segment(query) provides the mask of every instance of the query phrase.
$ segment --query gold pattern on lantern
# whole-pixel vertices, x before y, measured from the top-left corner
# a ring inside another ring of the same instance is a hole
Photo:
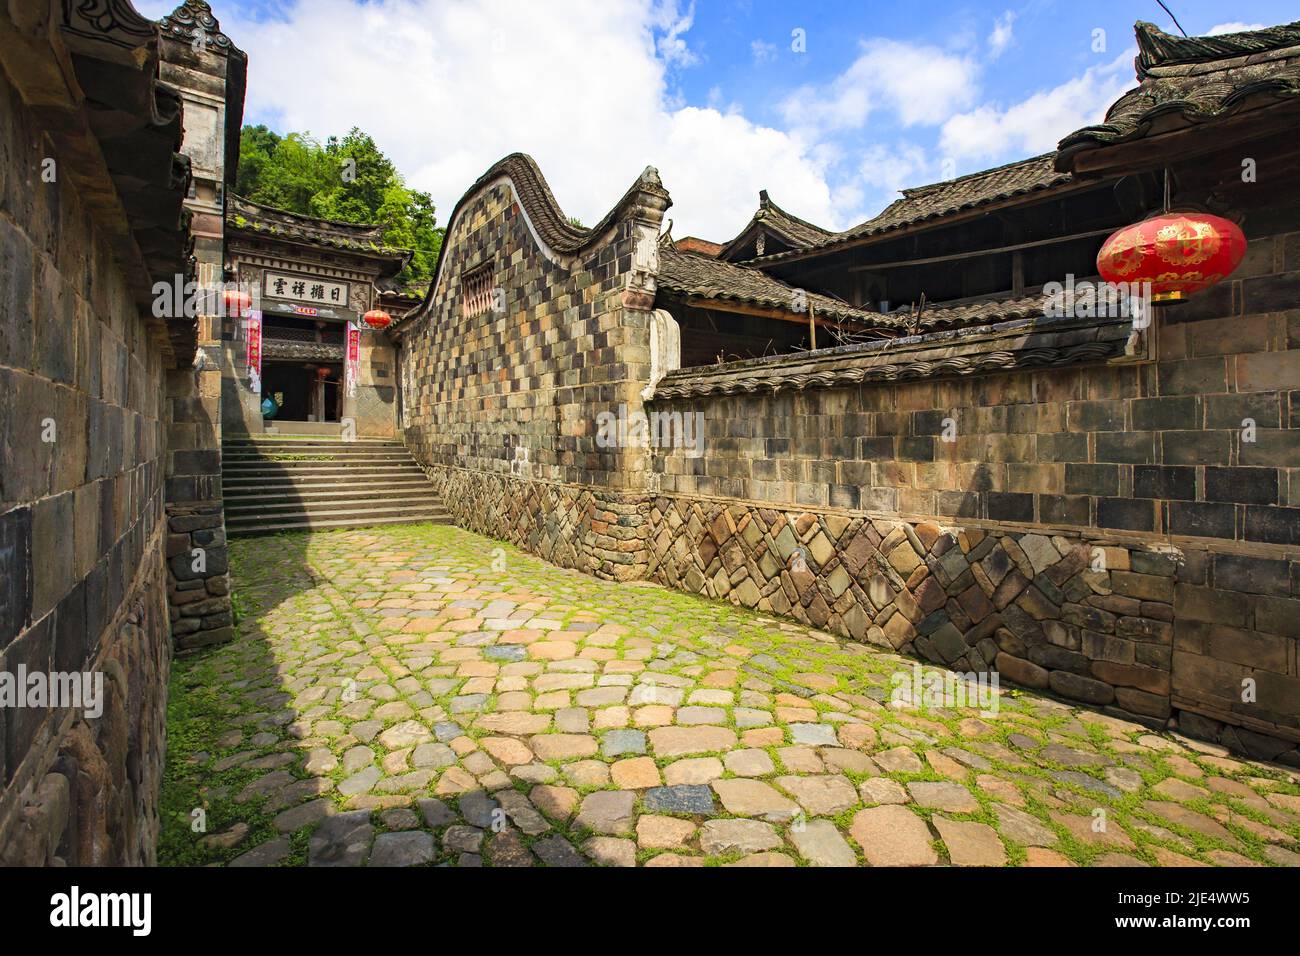
[[[1156,236],[1156,251],[1161,260],[1174,265],[1192,265],[1206,261],[1218,252],[1221,240],[1209,223],[1184,220],[1180,220],[1158,229]]]
[[[1130,233],[1119,234],[1112,239],[1102,251],[1113,271],[1117,274],[1123,276],[1130,274],[1140,266],[1145,251],[1144,242],[1138,229]]]

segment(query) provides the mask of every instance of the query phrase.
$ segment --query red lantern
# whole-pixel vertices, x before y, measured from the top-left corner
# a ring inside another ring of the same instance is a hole
[[[316,374],[319,379],[323,380],[327,378],[330,373],[328,368],[324,366],[316,368]]]
[[[363,314],[363,319],[372,329],[379,330],[386,328],[390,324],[392,320],[390,315],[384,311],[379,309],[373,309]]]
[[[252,299],[248,292],[238,289],[226,289],[221,296],[227,316],[241,316],[251,307]]]
[[[1098,273],[1108,282],[1133,284],[1150,282],[1154,303],[1177,303],[1217,283],[1232,273],[1244,257],[1247,243],[1242,230],[1233,222],[1218,216],[1194,212],[1158,214],[1117,231],[1106,240],[1097,256]]]

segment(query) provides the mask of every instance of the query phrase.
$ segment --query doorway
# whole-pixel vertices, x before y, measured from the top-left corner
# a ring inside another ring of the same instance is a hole
[[[268,417],[268,421],[313,422],[337,422],[341,419],[342,365],[336,363],[268,362],[263,371],[263,397],[272,399],[277,407],[274,415]]]

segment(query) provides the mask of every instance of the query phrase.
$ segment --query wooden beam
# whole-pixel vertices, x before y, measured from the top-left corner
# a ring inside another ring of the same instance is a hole
[[[1112,145],[1102,145],[1081,150],[1072,157],[1075,175],[1108,176],[1162,169],[1170,164],[1172,157],[1177,165],[1184,165],[1189,159],[1230,149],[1274,135],[1292,133],[1300,108],[1296,104],[1271,102],[1217,122],[1205,122],[1177,128]]]
[[[886,231],[826,246],[803,250],[797,253],[781,254],[781,258],[762,263],[765,268],[775,268],[785,264],[839,253],[865,245],[889,241],[983,217],[1006,207],[1035,205],[1042,200],[1063,197],[1075,193],[1099,189],[1106,184],[1094,179],[1082,181],[1067,181],[1056,186],[1046,188],[1029,195],[1020,194],[947,215],[926,219]]]
[[[924,265],[977,257],[1019,252],[1026,249],[1041,247],[1111,234],[1123,224],[1102,229],[988,249],[973,250],[918,259],[881,263],[874,263],[849,267],[849,272],[866,271],[879,271],[885,269]]]
[[[754,306],[724,300],[703,298],[687,298],[686,304],[692,307],[746,315],[750,315],[803,324],[809,322],[811,316],[787,310]],[[816,323],[824,327],[842,328],[844,323],[832,320],[817,318]]]

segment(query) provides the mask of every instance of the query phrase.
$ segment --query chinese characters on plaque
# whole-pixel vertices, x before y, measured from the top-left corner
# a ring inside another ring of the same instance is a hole
[[[347,307],[349,299],[349,284],[345,282],[333,282],[312,276],[268,271],[263,274],[263,294],[269,298],[288,299],[332,306]]]

